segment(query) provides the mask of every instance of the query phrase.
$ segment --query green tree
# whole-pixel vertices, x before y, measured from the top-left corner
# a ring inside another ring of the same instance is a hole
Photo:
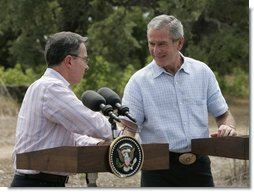
[[[4,66],[4,69],[14,68],[17,63],[20,63],[21,69],[25,75],[27,69],[32,68],[36,73],[40,73],[42,68],[45,64],[43,55],[44,45],[49,35],[59,31],[72,31],[88,37],[88,53],[91,58],[90,69],[81,84],[75,87],[76,91],[83,89],[97,89],[101,86],[108,86],[112,87],[120,93],[123,90],[124,84],[132,73],[144,66],[151,61],[147,47],[146,32],[146,26],[150,19],[159,14],[169,14],[174,15],[182,21],[185,29],[185,45],[182,51],[184,55],[198,59],[207,63],[218,75],[233,74],[235,66],[241,69],[248,74],[249,20],[248,2],[245,0],[196,0],[195,3],[191,0],[172,1],[158,0],[125,0],[121,1],[115,0],[84,0],[80,1],[60,0],[46,0],[42,1],[36,0],[0,0],[0,17],[1,21],[0,26],[0,65]]]
[[[8,43],[10,44],[9,53],[10,51],[10,55],[17,59],[15,63],[21,63],[24,68],[32,67],[36,68],[36,66],[44,63],[43,57],[43,53],[46,37],[50,34],[58,30],[57,22],[57,18],[60,10],[57,1],[47,0],[43,1],[31,0],[19,0],[19,2],[12,0],[0,0],[1,13],[0,18],[2,20],[6,19],[3,25],[0,25],[0,30],[3,31],[7,29],[11,30],[16,36],[16,38]]]
[[[236,67],[240,67],[247,73],[249,69],[249,55],[249,37],[248,33],[249,29],[248,10],[248,2],[244,0],[224,0],[226,1],[211,0],[207,5],[198,19],[196,23],[192,26],[193,38],[189,47],[186,52],[192,56],[204,61],[208,63],[211,68],[216,71],[223,75],[233,73],[233,69]]]

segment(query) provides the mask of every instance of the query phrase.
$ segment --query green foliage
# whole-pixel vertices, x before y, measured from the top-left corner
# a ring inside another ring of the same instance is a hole
[[[91,61],[91,64],[89,69],[83,80],[78,84],[73,87],[73,91],[75,92],[78,97],[80,97],[82,93],[86,90],[93,90],[97,91],[99,88],[104,87],[109,87],[115,91],[119,94],[123,94],[123,89],[125,86],[131,75],[135,72],[135,67],[134,69],[133,65],[128,65],[124,71],[120,70],[117,65],[111,64],[105,60],[100,56],[96,56],[94,62]]]
[[[137,49],[141,47],[140,46],[136,39],[132,36],[133,30],[136,25],[131,19],[127,19],[128,11],[123,8],[116,8],[116,10],[108,17],[103,20],[93,23],[88,30],[88,35],[90,39],[89,42],[97,42],[90,47],[91,54],[96,53],[96,55],[100,55],[104,57],[107,61],[117,63],[120,67],[125,68],[132,58],[130,53],[131,53],[133,49]],[[139,11],[139,17],[143,18],[142,17],[142,13]]]
[[[14,68],[10,68],[6,70],[5,71],[3,67],[0,67],[0,81],[6,85],[29,85],[38,78],[38,75],[30,68],[26,69],[23,73],[23,71],[20,64],[17,64]]]
[[[232,66],[241,68],[247,72],[248,70],[248,46],[247,39],[243,40],[243,38],[236,38],[236,34],[229,33],[229,29],[225,29],[224,31],[218,32],[205,37],[196,45],[194,44],[189,44],[187,51],[186,49],[186,54],[197,59],[201,60],[209,65],[213,70],[218,72],[223,75],[230,74],[234,71]]]
[[[227,93],[228,89],[227,91],[227,83],[225,79],[225,76],[221,75],[216,71],[214,71],[214,73],[215,75],[221,90],[223,94]]]
[[[96,91],[101,87],[109,85],[113,82],[116,77],[111,75],[110,67],[110,63],[106,61],[103,57],[99,56],[95,56],[97,57],[91,59],[91,61],[89,61],[89,69],[84,78],[79,84],[74,86],[74,91],[77,95],[81,96],[84,90],[94,90]]]
[[[15,0],[11,0],[5,1],[0,1],[0,7],[6,7],[3,9],[1,8],[0,20],[7,20],[2,24],[0,24],[0,30],[3,34],[8,33],[13,33],[16,37],[15,39],[11,39],[7,42],[9,46],[9,57],[15,57],[16,61],[15,63],[11,63],[13,67],[16,63],[20,63],[28,68],[31,67],[35,68],[38,65],[44,63],[43,54],[46,36],[58,30],[57,27],[57,22],[56,18],[59,14],[59,10],[57,1],[45,0],[46,1],[21,0],[17,3]]]
[[[44,47],[47,38],[50,34],[60,31],[72,31],[89,37],[88,46],[88,54],[92,59],[90,69],[80,84],[74,86],[74,90],[79,96],[84,90],[91,89],[96,90],[101,87],[108,86],[121,94],[128,79],[134,72],[144,66],[152,60],[147,47],[146,26],[150,19],[157,15],[162,14],[174,15],[183,22],[185,34],[185,43],[182,53],[206,63],[216,72],[222,89],[232,94],[234,89],[246,95],[247,93],[241,85],[244,76],[248,77],[249,51],[249,16],[248,1],[242,0],[196,0],[195,3],[191,0],[172,1],[158,0],[141,1],[93,0],[72,1],[68,0],[46,0],[42,1],[30,0],[7,0],[0,0],[0,11],[0,62],[3,66],[0,70],[1,79],[12,84],[29,84],[38,76],[31,73],[41,74],[41,69],[45,68],[43,55]],[[230,89],[225,76],[234,76],[235,83]],[[243,70],[235,73],[234,68]],[[15,65],[19,63],[20,67]]]
[[[224,94],[229,96],[246,98],[249,97],[249,74],[247,73],[242,69],[238,67],[234,67],[236,68],[233,68],[233,73],[229,75],[222,75],[217,72],[214,72],[216,76],[218,82],[223,93]]]
[[[128,81],[131,76],[132,75],[134,74],[136,70],[134,66],[130,64],[126,67],[126,68],[122,73],[121,77],[119,79],[116,83],[116,89],[117,93],[121,96],[123,95],[123,93],[125,86],[126,85]]]
[[[229,0],[221,1],[216,0],[208,1],[207,6],[203,9],[202,13],[196,22],[192,26],[191,33],[192,31],[192,39],[188,40],[187,46],[185,49],[186,54],[203,61],[209,64],[210,67],[221,74],[225,75],[233,73],[233,67],[239,67],[248,73],[249,55],[249,38],[248,33],[249,29],[248,12],[248,1]]]
[[[230,80],[228,80],[228,93],[231,95],[241,97],[248,97],[249,95],[249,75],[244,71],[240,68],[239,67],[235,67],[233,71],[233,73]]]

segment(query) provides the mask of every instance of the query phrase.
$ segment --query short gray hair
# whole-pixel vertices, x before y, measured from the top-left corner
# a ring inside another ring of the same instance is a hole
[[[166,27],[168,27],[170,35],[172,35],[173,40],[176,40],[183,36],[184,36],[184,32],[182,23],[176,18],[174,16],[170,15],[160,15],[155,17],[148,23],[147,28],[147,32],[151,29],[160,29]]]
[[[78,55],[79,53],[80,44],[83,43],[85,44],[87,37],[83,37],[80,35],[76,33],[62,31],[64,32],[59,32],[52,35],[51,35],[47,41],[44,54],[46,62],[47,63],[49,67],[56,65],[57,65],[63,61],[63,60],[68,54],[73,55]]]

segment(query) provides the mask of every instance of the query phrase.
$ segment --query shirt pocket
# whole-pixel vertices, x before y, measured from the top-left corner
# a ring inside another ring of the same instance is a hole
[[[184,103],[187,109],[189,119],[189,123],[191,126],[198,127],[207,127],[208,125],[208,115],[207,104],[207,100],[205,99],[197,99],[189,98],[185,100]]]

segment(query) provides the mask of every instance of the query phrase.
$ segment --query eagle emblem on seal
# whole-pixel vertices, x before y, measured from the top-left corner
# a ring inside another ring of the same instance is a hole
[[[130,136],[121,136],[117,138],[111,143],[109,150],[109,164],[112,171],[116,176],[121,177],[128,177],[133,175],[138,172],[141,168],[143,164],[144,157],[144,153],[141,144],[134,138]]]
[[[131,170],[133,170],[133,168],[137,161],[137,158],[134,158],[135,147],[134,149],[130,144],[126,143],[127,144],[124,144],[117,149],[120,162],[120,164],[118,165],[121,169],[122,167],[124,171],[127,172]]]

